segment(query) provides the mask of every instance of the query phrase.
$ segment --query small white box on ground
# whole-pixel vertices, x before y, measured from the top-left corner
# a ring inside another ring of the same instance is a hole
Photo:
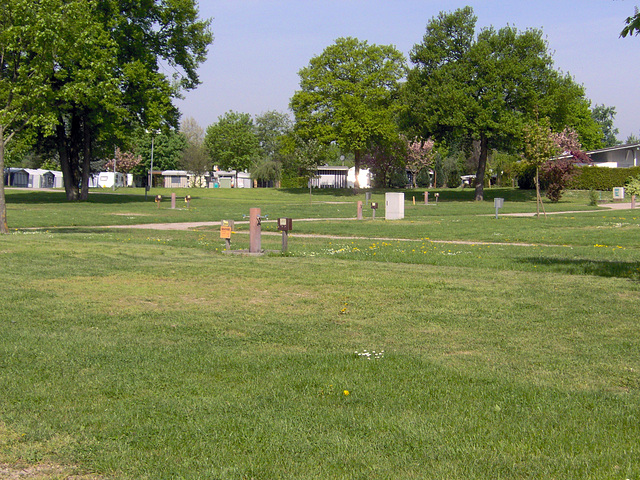
[[[404,193],[385,193],[385,219],[389,220],[404,219]]]

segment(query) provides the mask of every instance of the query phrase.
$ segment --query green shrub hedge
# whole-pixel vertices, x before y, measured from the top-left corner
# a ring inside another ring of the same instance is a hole
[[[283,176],[281,179],[281,188],[303,188],[308,187],[308,183],[309,179],[307,177],[289,176]]]
[[[640,167],[620,168],[611,168],[592,166],[577,167],[577,173],[568,186],[568,188],[584,190],[611,190],[615,187],[619,187],[624,186],[628,179],[640,175]]]

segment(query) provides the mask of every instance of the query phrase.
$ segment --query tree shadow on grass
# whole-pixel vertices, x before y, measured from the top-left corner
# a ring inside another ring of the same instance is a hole
[[[615,278],[624,278],[636,281],[640,281],[640,262],[626,261],[615,261],[584,259],[554,258],[544,258],[528,257],[520,260],[520,262],[549,268],[560,273],[574,275],[588,275]]]
[[[141,203],[154,201],[155,196],[149,194],[146,200],[144,195],[136,194],[97,192],[90,192],[88,200],[81,202],[76,202],[68,201],[64,191],[55,191],[7,190],[6,200],[7,204],[70,204],[77,203],[110,204]]]

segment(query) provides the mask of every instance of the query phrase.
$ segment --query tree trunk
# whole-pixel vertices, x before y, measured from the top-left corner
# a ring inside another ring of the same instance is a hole
[[[537,210],[536,215],[539,219],[540,209],[541,206],[546,219],[546,211],[545,211],[540,192],[539,173],[539,167],[536,167],[536,175],[535,179],[536,187],[536,204]]]
[[[4,179],[4,149],[5,145],[4,134],[4,129],[3,125],[0,125],[0,234],[6,234],[9,232],[8,228],[6,212],[5,184]]]
[[[476,174],[475,183],[475,201],[483,201],[484,185],[484,180],[485,174],[488,155],[488,139],[485,134],[482,134],[480,140],[480,154],[478,166]]]
[[[539,217],[540,209],[540,201],[541,199],[540,195],[539,178],[539,169],[537,166],[536,168],[535,184],[536,186],[536,216]]]
[[[354,166],[355,175],[354,188],[354,192],[357,193],[360,186],[359,183],[359,175],[361,160],[361,152],[359,151],[355,151],[357,152],[354,152],[355,159]]]
[[[73,161],[70,157],[70,152],[67,143],[64,121],[61,121],[56,128],[59,158],[63,175],[63,181],[67,200],[72,201],[78,200],[79,196],[78,183],[73,166]]]
[[[85,201],[88,199],[89,189],[90,160],[91,158],[91,136],[89,126],[89,122],[86,113],[83,116],[82,124],[83,136],[83,161],[81,177],[81,185],[80,200]],[[116,179],[114,173],[114,186]]]

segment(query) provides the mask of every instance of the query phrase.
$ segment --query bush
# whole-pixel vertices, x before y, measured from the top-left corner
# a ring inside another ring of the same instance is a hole
[[[304,188],[308,187],[308,182],[309,182],[308,178],[304,177],[292,176],[283,176],[281,180],[281,188]]]
[[[629,177],[626,182],[625,187],[626,193],[630,196],[634,196],[632,195],[639,196],[640,194],[640,176],[635,177]]]
[[[603,190],[610,191],[615,187],[619,187],[625,185],[629,177],[637,177],[640,173],[640,167],[620,168],[609,168],[592,166],[577,167],[577,173],[570,183],[568,188],[584,190]]]
[[[402,168],[398,170],[394,171],[389,180],[389,186],[392,188],[404,188],[409,184],[409,180],[406,173]]]
[[[535,189],[535,182],[536,170],[535,166],[521,164],[518,169],[517,178],[518,187],[521,189],[530,190]]]

